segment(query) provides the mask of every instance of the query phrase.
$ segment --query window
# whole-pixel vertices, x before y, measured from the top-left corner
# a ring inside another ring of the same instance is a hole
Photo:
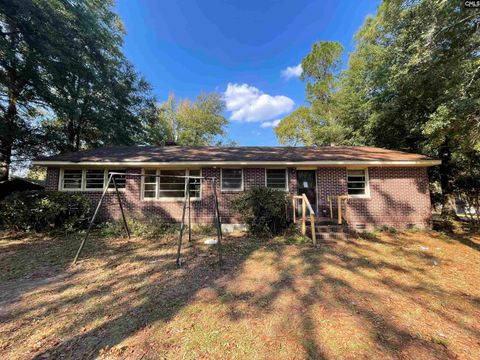
[[[62,189],[81,189],[82,187],[82,170],[64,170],[63,173],[63,178]]]
[[[143,199],[168,199],[172,200],[177,199],[183,199],[185,196],[185,186],[186,176],[201,177],[201,170],[186,170],[144,170],[144,174],[146,175],[143,180]],[[190,192],[191,199],[200,199],[201,195],[201,179],[197,178],[189,179],[189,183],[188,187]]]
[[[231,191],[231,190],[235,191],[239,191],[243,190],[243,169],[221,169],[221,190]]]
[[[125,168],[120,170],[108,170],[107,177],[106,176],[107,182],[109,178],[111,173],[121,173],[121,175],[115,175],[115,182],[117,186],[118,189],[124,189],[126,186],[126,172]],[[114,188],[113,178],[109,185],[109,188]]]
[[[161,170],[160,172],[159,185],[160,183],[159,192],[159,198],[184,198],[185,184],[186,179],[184,178],[185,174],[185,170]]]
[[[85,188],[88,189],[103,189],[104,187],[105,176],[105,172],[104,168],[99,170],[86,170],[85,182],[86,182]]]
[[[351,170],[347,170],[347,187],[349,196],[369,196],[368,183],[368,171],[365,169],[353,169]]]
[[[143,197],[146,198],[154,198],[156,197],[157,189],[157,177],[150,175],[156,175],[157,171],[155,170],[144,170],[144,174],[147,176],[144,176],[144,182]]]
[[[116,175],[117,188],[124,189],[126,184],[126,170],[124,169],[115,170],[99,169],[62,169],[60,179],[60,190],[85,191],[102,191],[106,185],[111,172],[119,173],[123,173],[123,175]],[[109,185],[110,189],[114,189],[113,180]]]
[[[266,169],[266,187],[276,189],[283,190],[287,190],[287,174],[286,169]]]
[[[190,178],[189,181],[189,185],[190,197],[193,198],[200,198],[201,180],[200,178]],[[200,177],[201,175],[200,170],[190,170],[189,172],[189,176]]]

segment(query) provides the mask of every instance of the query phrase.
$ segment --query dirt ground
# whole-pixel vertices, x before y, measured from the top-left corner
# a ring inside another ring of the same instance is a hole
[[[69,264],[81,239],[79,235],[53,237],[49,236],[0,233],[0,359],[106,358],[112,359],[480,359],[480,236],[467,234],[447,235],[432,231],[422,232],[381,233],[315,247],[308,244],[297,244],[294,239],[280,237],[267,241],[259,241],[242,235],[230,236],[225,239],[224,265],[219,269],[214,249],[202,245],[202,236],[195,236],[195,243],[183,252],[184,265],[179,269],[175,266],[175,239],[170,236],[159,240],[109,238],[95,237],[88,243],[77,267]]]

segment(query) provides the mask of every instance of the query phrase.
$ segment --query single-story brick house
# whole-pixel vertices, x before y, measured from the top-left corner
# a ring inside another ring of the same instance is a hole
[[[88,195],[94,204],[98,202],[110,171],[124,172],[126,176],[118,181],[125,209],[131,215],[157,215],[161,221],[178,222],[181,217],[184,193],[184,179],[166,176],[200,176],[216,178],[220,212],[223,223],[239,224],[239,216],[230,208],[230,201],[241,192],[253,186],[265,186],[283,190],[292,195],[306,193],[317,215],[324,216],[330,213],[328,196],[347,195],[346,222],[354,228],[384,226],[400,227],[429,227],[431,223],[431,208],[427,167],[437,165],[441,162],[421,155],[370,147],[220,147],[137,146],[133,147],[109,147],[37,158],[34,164],[47,167],[46,190],[83,192]],[[199,223],[211,223],[213,215],[213,203],[212,188],[205,183],[192,184],[192,221]],[[108,191],[101,209],[101,216],[115,218],[121,214],[113,192]],[[133,173],[146,175],[142,177],[128,175]],[[163,175],[167,177],[154,177],[148,175]]]

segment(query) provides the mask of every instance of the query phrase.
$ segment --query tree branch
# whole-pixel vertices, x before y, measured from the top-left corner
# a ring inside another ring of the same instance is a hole
[[[18,30],[16,31],[4,32],[0,32],[0,35],[4,37],[10,36],[21,32]]]

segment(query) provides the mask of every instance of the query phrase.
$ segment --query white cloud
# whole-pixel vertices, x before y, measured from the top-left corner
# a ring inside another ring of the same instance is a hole
[[[294,101],[288,97],[281,95],[274,96],[264,93],[257,88],[244,84],[228,83],[224,96],[227,111],[231,112],[230,119],[234,121],[247,122],[262,122],[267,121],[286,113],[290,112],[294,106]]]
[[[302,66],[303,65],[299,64],[295,66],[290,66],[285,69],[281,71],[281,76],[287,80],[288,80],[295,77],[296,78],[300,77],[303,71]]]
[[[274,127],[278,126],[281,120],[282,119],[276,119],[278,120],[263,122],[260,126],[260,127],[265,128],[270,127],[274,128]]]

